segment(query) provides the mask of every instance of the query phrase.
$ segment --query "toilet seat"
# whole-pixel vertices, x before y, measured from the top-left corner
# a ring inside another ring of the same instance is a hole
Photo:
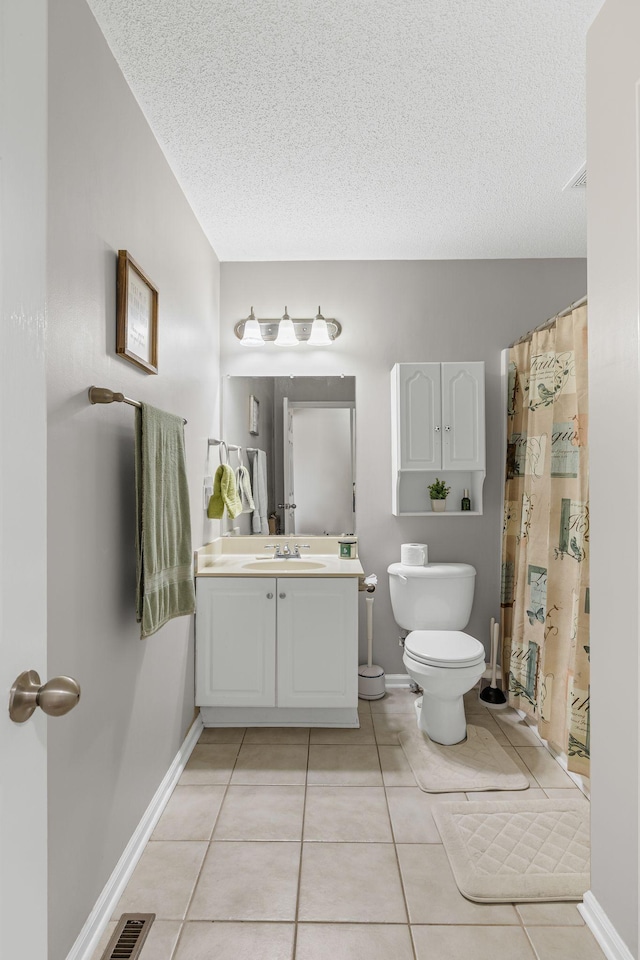
[[[474,666],[485,661],[485,652],[483,644],[475,638],[460,631],[438,631],[416,630],[409,633],[405,639],[405,653],[414,660],[429,666],[444,668],[460,668]]]

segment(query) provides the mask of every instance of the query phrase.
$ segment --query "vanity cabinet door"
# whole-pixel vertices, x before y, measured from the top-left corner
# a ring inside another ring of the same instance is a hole
[[[453,362],[442,362],[442,465],[444,470],[485,470],[484,408],[484,364],[480,362],[457,363]]]
[[[357,703],[358,634],[357,626],[358,578],[277,578],[278,606],[278,625],[277,702],[279,707],[354,707]]]
[[[196,705],[201,706],[275,706],[276,622],[276,582],[274,578],[202,577],[197,580],[196,636]]]

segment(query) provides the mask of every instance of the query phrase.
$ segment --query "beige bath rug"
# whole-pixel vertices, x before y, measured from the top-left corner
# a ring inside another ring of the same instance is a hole
[[[528,800],[493,801],[444,802],[435,806],[433,812],[457,884],[464,897],[479,902],[511,902],[580,900],[589,888],[590,853],[589,836],[589,804],[584,800]]]
[[[467,728],[467,738],[464,742],[449,746],[444,746],[436,743],[418,729],[400,733],[399,739],[417,782],[423,791],[436,793],[467,792],[494,790],[526,790],[529,785],[528,779],[506,753],[488,730],[469,724]]]

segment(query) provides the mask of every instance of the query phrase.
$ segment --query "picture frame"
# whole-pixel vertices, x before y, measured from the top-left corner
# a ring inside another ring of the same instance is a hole
[[[158,374],[157,344],[158,340],[158,291],[150,279],[126,250],[119,250],[117,268],[116,333],[116,354],[132,363],[149,374]]]
[[[259,402],[254,395],[249,395],[249,433],[254,436],[259,436]]]

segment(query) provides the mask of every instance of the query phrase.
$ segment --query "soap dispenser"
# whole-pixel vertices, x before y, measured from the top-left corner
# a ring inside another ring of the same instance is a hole
[[[469,490],[465,488],[463,493],[463,497],[461,501],[461,511],[465,512],[471,510],[471,502],[469,496]]]

